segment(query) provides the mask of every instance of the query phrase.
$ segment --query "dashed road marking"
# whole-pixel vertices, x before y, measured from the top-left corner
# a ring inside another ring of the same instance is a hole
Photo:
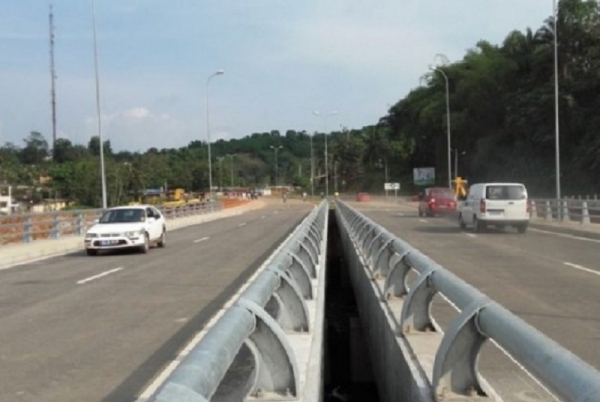
[[[248,225],[246,224],[248,223],[244,222],[240,224],[239,223],[239,227],[242,227]]]
[[[123,267],[119,267],[108,271],[106,271],[100,274],[86,278],[77,282],[78,285],[84,284],[103,277],[122,270],[124,269]]]
[[[424,219],[419,219],[419,222],[426,223],[428,223],[428,221]]]
[[[199,243],[203,241],[205,241],[209,239],[209,237],[203,237],[205,238],[198,239],[193,242],[195,243]]]
[[[471,233],[463,232],[464,234],[470,237],[475,238],[477,237],[475,234]]]
[[[593,270],[580,265],[568,262],[564,262],[563,264],[572,268],[586,272],[600,276],[600,272],[598,271]]]

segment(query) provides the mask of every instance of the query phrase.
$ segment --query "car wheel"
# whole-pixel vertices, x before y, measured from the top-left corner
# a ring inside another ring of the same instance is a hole
[[[86,252],[88,256],[96,256],[97,254],[97,250],[93,249],[86,249]]]
[[[518,233],[523,234],[525,233],[527,229],[527,225],[521,225],[517,227]]]
[[[142,253],[148,253],[148,252],[150,248],[150,240],[148,234],[146,233],[144,237],[144,243],[141,247],[140,245],[139,251]]]
[[[166,246],[166,230],[163,229],[163,231],[159,240],[157,244],[158,247],[163,248]]]
[[[460,229],[463,230],[466,228],[466,224],[463,219],[462,216],[462,214],[459,214],[458,220]]]

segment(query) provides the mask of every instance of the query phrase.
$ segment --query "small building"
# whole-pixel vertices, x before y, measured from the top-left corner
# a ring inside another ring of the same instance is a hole
[[[0,191],[0,215],[8,215],[12,213],[13,211],[12,188],[9,185],[7,191]]]

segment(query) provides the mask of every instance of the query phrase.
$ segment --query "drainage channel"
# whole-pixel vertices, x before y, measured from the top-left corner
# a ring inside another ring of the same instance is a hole
[[[329,210],[329,225],[327,249],[326,306],[325,318],[326,324],[325,373],[324,402],[353,401],[365,401],[376,402],[380,401],[372,371],[371,361],[363,335],[362,324],[359,318],[354,294],[351,284],[347,264],[342,247],[335,211]]]

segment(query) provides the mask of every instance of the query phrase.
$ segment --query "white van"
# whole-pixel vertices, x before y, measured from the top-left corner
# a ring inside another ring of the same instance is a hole
[[[530,216],[530,205],[526,188],[522,183],[481,183],[470,186],[467,196],[459,210],[459,214],[458,218],[461,229],[464,229],[467,225],[471,225],[477,232],[485,230],[487,226],[492,225],[501,228],[508,226],[513,226],[517,228],[520,233],[525,233],[529,224]]]

